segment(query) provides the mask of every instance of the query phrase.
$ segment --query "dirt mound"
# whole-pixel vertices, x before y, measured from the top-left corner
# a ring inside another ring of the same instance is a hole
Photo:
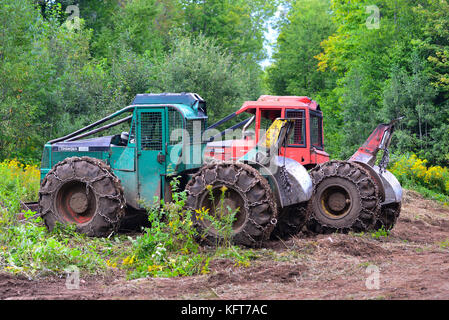
[[[240,285],[251,282],[271,282],[286,283],[297,280],[303,272],[307,270],[306,266],[299,264],[261,264],[253,267],[245,268],[229,269],[217,272],[207,277],[208,286],[215,287],[226,284],[240,284]]]
[[[103,278],[92,276],[80,280],[79,289],[68,288],[64,277],[49,276],[30,280],[23,276],[0,272],[0,300],[58,300],[65,299],[80,300],[97,299],[100,297],[99,290],[99,283],[105,283],[105,279]]]
[[[214,272],[218,272],[231,269],[234,268],[235,264],[235,262],[230,259],[213,259],[209,264],[209,269],[213,271]]]
[[[392,253],[388,250],[383,248],[379,245],[372,242],[360,239],[355,238],[347,239],[334,239],[330,237],[327,239],[323,239],[319,241],[320,246],[329,248],[332,250],[336,250],[341,253],[357,257],[370,258],[381,256],[387,256]]]

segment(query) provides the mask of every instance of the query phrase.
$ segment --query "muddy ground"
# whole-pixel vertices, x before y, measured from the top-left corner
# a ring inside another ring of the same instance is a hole
[[[252,262],[250,266],[237,268],[227,260],[216,261],[211,267],[211,273],[207,275],[178,278],[156,278],[127,281],[121,273],[100,278],[82,278],[79,289],[71,290],[66,288],[66,278],[49,278],[34,280],[0,273],[0,299],[186,299],[327,299],[449,299],[449,209],[433,201],[424,199],[417,193],[406,190],[400,219],[388,238],[381,237],[377,239],[367,234],[300,235],[287,241],[268,242],[265,249],[259,250],[260,258]]]

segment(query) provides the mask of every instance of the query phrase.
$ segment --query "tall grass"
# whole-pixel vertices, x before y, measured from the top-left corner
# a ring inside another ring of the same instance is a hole
[[[129,278],[150,277],[166,277],[185,276],[208,273],[210,260],[223,258],[235,261],[236,266],[249,266],[249,259],[253,257],[252,252],[231,245],[229,231],[232,223],[230,219],[220,222],[205,212],[190,212],[184,208],[186,193],[178,189],[179,182],[175,177],[172,181],[173,201],[168,203],[158,201],[147,208],[151,226],[137,236],[116,235],[108,239],[102,238],[92,238],[76,233],[73,225],[58,225],[52,232],[48,232],[41,218],[18,221],[16,217],[21,210],[20,201],[36,201],[38,197],[39,181],[39,169],[35,166],[21,164],[15,160],[0,162],[0,173],[2,177],[0,183],[0,270],[24,274],[30,277],[45,275],[63,275],[68,267],[76,266],[82,273],[95,274],[104,273],[111,269],[125,272]],[[218,230],[223,230],[223,240],[214,248],[205,248],[199,245],[197,241],[202,236],[192,224],[192,214],[202,214]],[[36,213],[27,211],[24,217],[30,217]]]
[[[6,160],[0,163],[0,201],[4,206],[16,211],[20,208],[20,201],[28,202],[37,201],[39,188],[40,176],[39,168],[35,165],[26,165],[21,163],[16,160]]]
[[[130,241],[117,238],[117,242],[104,239],[93,239],[76,233],[73,226],[59,226],[50,233],[46,228],[41,218],[30,218],[36,213],[30,211],[24,212],[25,220],[18,221],[17,214],[22,211],[21,202],[38,201],[40,173],[37,166],[23,164],[16,160],[6,160],[0,163],[0,270],[24,274],[30,277],[49,274],[58,275],[64,274],[67,267],[75,266],[83,273],[96,274],[108,270],[106,261],[111,255],[122,254],[127,246],[123,242]]]

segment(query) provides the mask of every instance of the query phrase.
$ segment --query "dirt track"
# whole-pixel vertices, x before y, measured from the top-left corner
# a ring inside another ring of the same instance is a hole
[[[338,234],[313,236],[301,235],[288,241],[280,241],[268,243],[267,250],[260,250],[260,257],[247,268],[236,268],[227,260],[217,261],[211,266],[212,272],[208,275],[180,278],[164,279],[158,278],[126,281],[123,274],[110,275],[106,278],[91,278],[81,279],[79,290],[70,290],[66,288],[64,278],[50,278],[32,281],[0,272],[0,299],[219,299],[449,299],[449,208],[423,198],[414,192],[406,191],[401,216],[398,223],[388,238],[373,239],[370,235],[346,235]],[[379,269],[378,290],[375,281],[368,281],[368,285],[371,289],[366,288],[367,279],[375,279],[376,274],[370,272]]]

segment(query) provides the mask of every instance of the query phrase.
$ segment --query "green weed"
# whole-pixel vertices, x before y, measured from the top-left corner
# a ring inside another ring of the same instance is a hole
[[[0,163],[0,171],[2,178],[0,185],[0,270],[24,274],[30,277],[52,274],[61,275],[65,273],[65,269],[71,266],[76,266],[81,273],[96,274],[106,272],[108,266],[106,262],[114,256],[121,255],[128,249],[125,243],[130,241],[117,236],[112,239],[90,238],[76,232],[75,226],[58,224],[52,232],[48,232],[41,217],[31,218],[37,213],[30,211],[24,212],[25,220],[17,221],[17,215],[21,210],[21,201],[37,200],[37,191],[39,187],[39,171],[36,166],[30,166],[22,165],[13,160]]]
[[[389,236],[390,232],[390,230],[386,230],[384,226],[381,227],[381,228],[376,231],[371,233],[371,237],[375,239],[386,238]]]
[[[436,244],[442,249],[449,249],[449,239],[447,239],[447,240],[439,242]]]
[[[230,208],[226,208],[221,204],[213,210],[215,215],[210,214],[208,209],[204,208],[195,212],[185,209],[186,192],[179,190],[179,179],[175,176],[171,182],[172,192],[172,202],[166,202],[155,200],[151,206],[147,207],[150,227],[145,229],[143,235],[136,238],[133,242],[132,253],[121,262],[121,267],[128,270],[128,278],[148,277],[164,277],[187,276],[198,274],[206,274],[210,272],[209,265],[213,259],[224,258],[232,259],[236,266],[249,266],[251,255],[231,244],[232,224],[236,212],[225,212]],[[219,236],[215,248],[203,248],[197,241],[206,234],[212,227]],[[209,227],[201,232],[194,226],[193,217],[195,213],[197,220],[202,219],[209,222]]]

